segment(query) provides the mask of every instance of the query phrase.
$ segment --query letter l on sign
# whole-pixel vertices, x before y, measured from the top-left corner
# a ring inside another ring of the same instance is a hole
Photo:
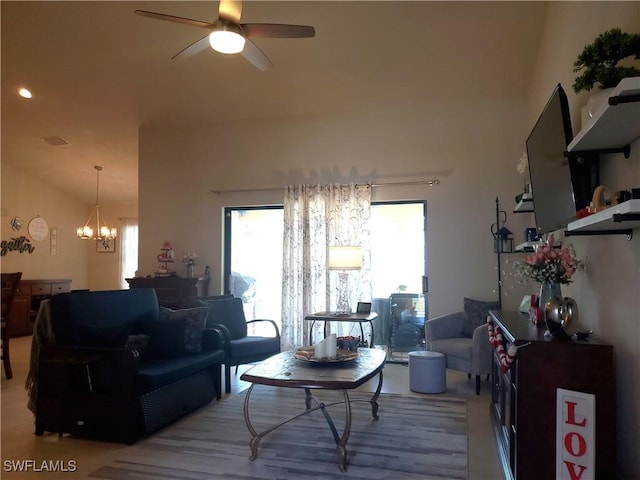
[[[556,480],[594,480],[595,470],[595,395],[558,388],[556,402]]]

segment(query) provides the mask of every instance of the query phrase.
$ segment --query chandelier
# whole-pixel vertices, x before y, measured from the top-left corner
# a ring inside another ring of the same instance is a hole
[[[109,241],[115,239],[117,235],[116,228],[109,228],[106,223],[100,224],[99,195],[99,175],[102,170],[102,166],[94,166],[97,172],[96,193],[96,203],[88,219],[84,226],[77,229],[77,237],[84,239],[94,239],[98,241]],[[94,236],[94,230],[88,225],[94,215],[94,212],[96,217],[96,230]]]

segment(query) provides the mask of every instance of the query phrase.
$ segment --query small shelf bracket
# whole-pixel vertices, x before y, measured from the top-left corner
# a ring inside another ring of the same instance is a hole
[[[602,154],[623,153],[624,157],[628,160],[631,151],[630,144],[628,144],[622,147],[616,147],[599,149],[587,150],[579,150],[565,151],[564,156],[568,158],[578,158],[590,154]]]
[[[614,106],[621,104],[628,103],[632,103],[640,101],[640,94],[632,94],[634,95],[618,96],[612,96],[608,98],[609,105]]]
[[[617,213],[612,215],[612,219],[614,223],[619,223],[627,221],[636,221],[640,220],[640,213]]]
[[[631,240],[633,236],[633,231],[630,229],[623,230],[604,230],[570,231],[564,230],[564,237],[575,236],[586,236],[609,235],[626,235],[627,240]]]

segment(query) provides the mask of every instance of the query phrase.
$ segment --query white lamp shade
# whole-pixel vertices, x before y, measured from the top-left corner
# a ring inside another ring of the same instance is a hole
[[[100,228],[100,235],[103,237],[115,238],[117,236],[117,232],[115,228],[109,228],[108,226],[104,225]]]
[[[329,246],[328,259],[329,269],[338,270],[357,270],[361,269],[361,247],[357,246]]]
[[[93,229],[87,225],[83,226],[85,227],[79,227],[77,230],[77,236],[80,238],[89,239],[93,238]]]

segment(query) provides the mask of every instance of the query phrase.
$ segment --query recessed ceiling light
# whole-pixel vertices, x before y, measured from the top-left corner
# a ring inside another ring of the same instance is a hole
[[[32,98],[32,94],[28,89],[24,88],[20,88],[19,91],[19,95],[23,97],[28,99]]]

